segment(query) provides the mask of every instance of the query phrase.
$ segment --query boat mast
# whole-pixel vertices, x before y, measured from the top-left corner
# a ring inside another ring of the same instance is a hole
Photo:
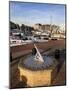
[[[50,16],[50,35],[49,35],[51,39],[52,29],[52,16]]]

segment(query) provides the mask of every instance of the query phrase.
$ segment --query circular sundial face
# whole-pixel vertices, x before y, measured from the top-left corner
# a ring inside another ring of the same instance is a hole
[[[43,58],[44,62],[40,62],[40,60],[35,60],[35,56],[29,56],[31,57],[27,57],[23,62],[23,63],[26,68],[35,69],[33,70],[41,69],[45,69],[49,67],[54,63],[54,59],[51,57],[43,56]]]
[[[29,56],[24,60],[21,62],[21,65],[25,67],[26,68],[32,69],[33,70],[37,70],[46,69],[50,67],[50,66],[54,64],[54,60],[56,60],[52,57],[46,56],[48,55],[43,56],[41,55],[38,49],[34,43],[34,47],[35,47],[33,50],[33,55]]]

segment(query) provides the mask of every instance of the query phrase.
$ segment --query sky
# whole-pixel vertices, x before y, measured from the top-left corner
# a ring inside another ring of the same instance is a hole
[[[54,4],[40,3],[34,3],[22,2],[18,2],[10,1],[10,3],[9,8],[10,6],[9,10],[10,16],[10,21],[12,21],[19,24],[19,25],[24,24],[31,26],[37,23],[46,24],[52,24],[61,25],[65,25],[65,5],[63,4]]]

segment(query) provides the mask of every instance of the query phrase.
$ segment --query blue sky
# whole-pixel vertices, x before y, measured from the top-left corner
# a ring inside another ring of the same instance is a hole
[[[59,5],[61,4],[52,4],[42,3],[44,4],[40,3],[32,3],[18,2],[12,2],[14,1],[10,2],[10,20],[21,25],[21,24],[32,25],[36,24],[37,23],[46,24],[50,24],[52,20],[52,24],[61,25],[61,24],[65,24],[65,5],[63,4]]]

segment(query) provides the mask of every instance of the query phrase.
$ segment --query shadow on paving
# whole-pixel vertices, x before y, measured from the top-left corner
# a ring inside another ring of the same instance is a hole
[[[28,85],[23,82],[20,82],[16,85],[17,86],[13,88],[26,88],[27,86]]]

